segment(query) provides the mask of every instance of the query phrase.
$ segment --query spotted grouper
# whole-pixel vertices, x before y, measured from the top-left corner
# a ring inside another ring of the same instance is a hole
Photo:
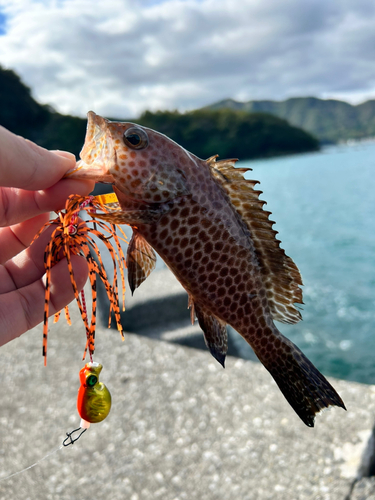
[[[227,349],[227,324],[231,325],[250,345],[261,362],[273,377],[286,399],[306,425],[313,427],[315,415],[325,408],[335,405],[345,409],[344,402],[326,379],[294,344],[279,332],[273,320],[295,324],[302,318],[295,304],[302,303],[301,278],[298,268],[280,247],[268,212],[263,209],[264,202],[259,199],[260,191],[254,189],[258,181],[246,180],[243,175],[249,168],[235,168],[235,159],[217,161],[217,155],[203,161],[161,133],[132,123],[112,122],[89,111],[86,138],[77,167],[70,175],[76,178],[88,178],[113,184],[121,209],[111,216],[113,222],[130,224],[134,231],[127,253],[129,283],[133,293],[154,268],[155,250],[162,258],[188,293],[192,319],[196,316],[211,354],[224,366]]]

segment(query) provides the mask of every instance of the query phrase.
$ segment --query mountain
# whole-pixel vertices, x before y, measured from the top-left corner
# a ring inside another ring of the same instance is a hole
[[[241,102],[230,99],[223,100],[204,108],[212,110],[227,109],[250,112],[265,112],[284,119],[294,126],[299,127],[317,137],[323,143],[329,143],[352,139],[358,139],[375,136],[375,100],[370,100],[358,105],[354,106],[342,101],[330,99],[324,100],[312,97],[303,97],[299,98],[292,98],[282,101],[274,101],[270,100]]]
[[[40,105],[31,96],[29,88],[24,85],[17,74],[10,70],[0,69],[0,121],[1,125],[19,135],[27,135],[32,129],[42,127],[48,116],[49,112],[48,108]]]
[[[129,120],[157,130],[165,134],[193,153],[202,158],[207,158],[218,153],[221,158],[235,157],[245,159],[314,151],[320,147],[318,141],[308,133],[291,125],[284,120],[266,113],[251,113],[224,109],[222,110],[199,110],[181,114],[177,112],[146,112],[138,119]],[[32,96],[30,90],[13,71],[0,68],[0,124],[13,132],[32,140],[40,145],[49,149],[61,149],[70,151],[78,156],[84,141],[86,125],[86,119],[58,113],[52,107],[40,104]]]
[[[11,70],[2,69],[0,65],[0,125],[17,134],[29,139],[46,148],[68,150],[78,155],[84,141],[86,126],[86,120],[84,119],[58,113],[50,106],[39,104],[32,96],[29,88],[24,84],[16,73]]]
[[[277,117],[263,113],[250,113],[226,109],[219,110],[198,110],[182,114],[177,112],[146,112],[136,121],[140,124],[163,133],[191,152],[202,158],[207,158],[217,153],[222,158],[232,158],[247,159],[314,151],[319,150],[319,143],[313,136]]]

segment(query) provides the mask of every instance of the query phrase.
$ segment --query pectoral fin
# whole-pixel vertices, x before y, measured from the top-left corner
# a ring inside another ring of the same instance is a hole
[[[133,229],[133,235],[128,247],[126,260],[128,271],[128,281],[132,294],[150,274],[155,267],[156,263],[156,256],[154,251],[152,248],[136,229]]]
[[[157,222],[163,214],[167,213],[170,209],[168,206],[159,204],[159,206],[155,205],[152,207],[146,204],[140,204],[139,208],[135,207],[129,206],[129,200],[114,184],[113,189],[118,199],[120,210],[116,212],[117,218],[116,223],[120,223],[127,224],[131,226],[137,226],[143,224],[153,224]],[[106,220],[111,220],[110,218]]]
[[[193,304],[190,297],[189,304],[194,307],[194,310],[201,328],[203,330],[205,342],[213,357],[225,368],[225,360],[228,348],[226,324],[221,321],[214,316],[204,311],[197,303]]]
[[[119,204],[111,204],[114,205],[118,205],[115,207],[106,207],[107,211],[103,213],[96,213],[95,218],[109,222],[115,224],[125,224],[131,226],[136,226],[142,224],[152,224],[158,221],[163,213],[161,210],[151,210],[153,209],[145,210],[123,210]]]

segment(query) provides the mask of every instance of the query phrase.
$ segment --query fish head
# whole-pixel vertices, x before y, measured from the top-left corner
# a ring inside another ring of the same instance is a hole
[[[111,183],[128,198],[147,203],[163,203],[188,193],[186,169],[193,156],[176,143],[164,135],[153,130],[130,122],[116,122],[110,121],[90,111],[88,115],[88,121],[85,142],[75,169],[67,173],[65,176],[80,179],[90,179],[100,182]]]

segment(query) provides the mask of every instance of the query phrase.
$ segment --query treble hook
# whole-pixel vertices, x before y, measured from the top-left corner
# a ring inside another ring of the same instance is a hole
[[[76,442],[87,429],[88,428],[83,428],[82,432],[74,439],[72,437],[73,433],[74,433],[82,429],[80,426],[79,428],[75,429],[69,433],[66,433],[67,436],[63,442],[63,446],[69,446],[70,444],[74,444],[74,442]],[[66,442],[69,440],[69,441],[67,444]]]

